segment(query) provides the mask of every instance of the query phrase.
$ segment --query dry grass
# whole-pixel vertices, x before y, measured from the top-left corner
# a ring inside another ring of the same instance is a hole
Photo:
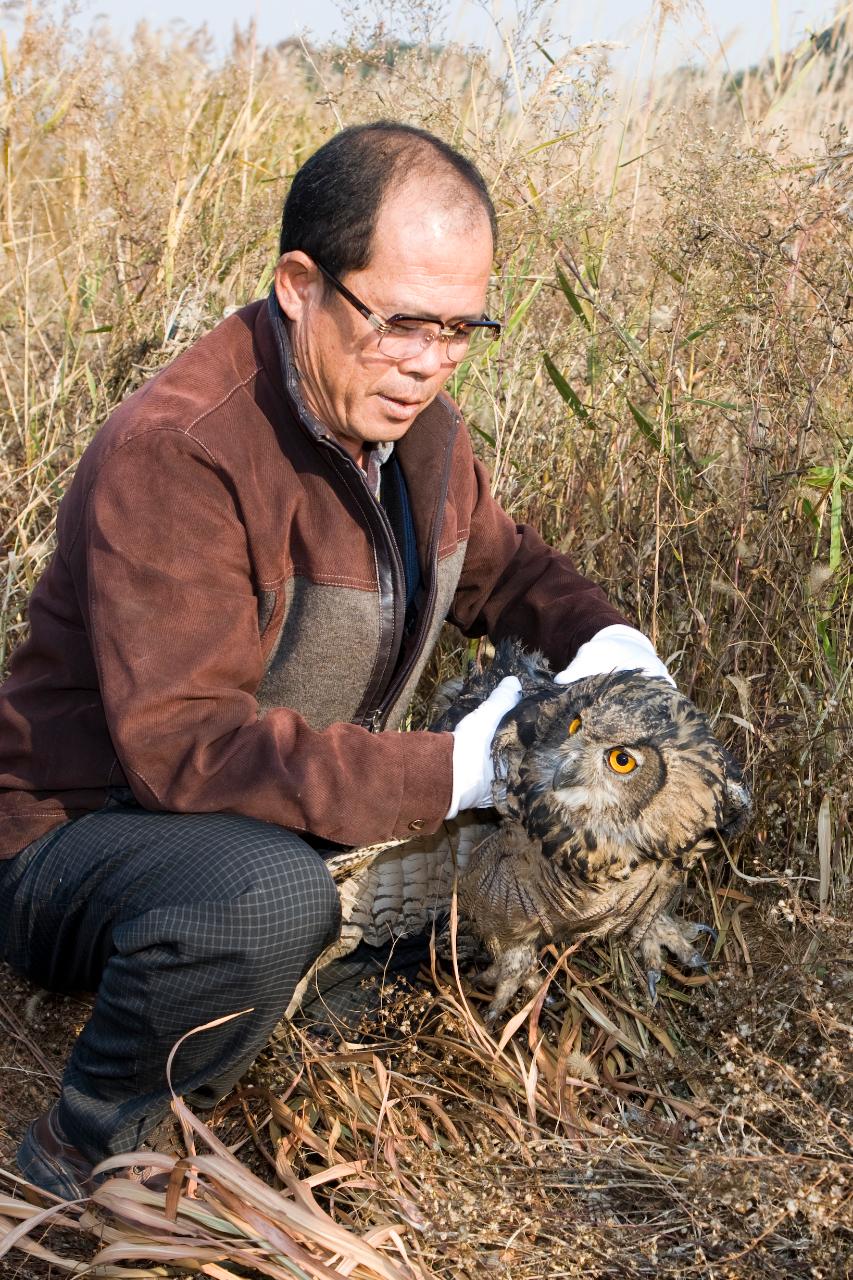
[[[206,1160],[190,1155],[175,1177],[195,1194],[149,1199],[106,1183],[97,1209],[66,1210],[46,1239],[61,1260],[17,1263],[24,1238],[2,1264],[13,1275],[55,1274],[102,1236],[111,1249],[136,1241],[139,1261],[102,1274],[156,1275],[154,1240],[186,1244],[179,1274],[504,1277],[845,1275],[849,1248],[849,925],[853,663],[850,555],[853,160],[844,126],[853,106],[853,63],[841,30],[836,46],[806,48],[737,78],[709,69],[616,89],[593,52],[570,52],[551,36],[518,31],[498,67],[463,51],[351,46],[344,50],[257,50],[247,37],[218,65],[196,44],[147,33],[123,52],[102,32],[78,43],[42,15],[3,56],[0,327],[0,503],[5,561],[0,637],[3,660],[25,629],[25,601],[50,551],[55,505],[90,434],[124,395],[232,308],[266,290],[287,176],[339,125],[390,114],[429,126],[473,155],[493,185],[503,232],[490,309],[507,323],[507,339],[460,369],[455,388],[506,508],[538,525],[652,632],[680,682],[746,763],[756,799],[756,828],[694,878],[685,906],[721,927],[712,980],[669,973],[658,1009],[648,1010],[632,960],[616,947],[543,957],[551,988],[495,1043],[484,1030],[470,989],[438,971],[435,995],[412,997],[361,1045],[323,1047],[287,1028],[209,1136],[187,1117]],[[11,990],[4,1071],[55,1071]],[[458,650],[450,637],[435,664],[445,670]],[[9,1222],[27,1206],[3,1200]]]

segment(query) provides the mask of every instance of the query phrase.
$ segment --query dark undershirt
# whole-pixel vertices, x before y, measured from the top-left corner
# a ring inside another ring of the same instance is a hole
[[[392,528],[404,570],[406,595],[405,638],[410,637],[415,630],[423,591],[423,583],[414,526],[405,478],[394,451],[383,465],[381,471],[380,501]]]

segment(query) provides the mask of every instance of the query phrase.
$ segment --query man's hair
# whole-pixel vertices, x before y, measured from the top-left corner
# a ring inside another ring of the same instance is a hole
[[[450,203],[473,216],[479,210],[487,214],[494,244],[497,240],[496,213],[484,180],[476,166],[440,139],[422,129],[387,120],[345,128],[314,153],[296,173],[284,205],[279,253],[300,249],[336,276],[368,266],[374,233],[382,201],[392,184],[418,178],[434,184],[437,200]]]

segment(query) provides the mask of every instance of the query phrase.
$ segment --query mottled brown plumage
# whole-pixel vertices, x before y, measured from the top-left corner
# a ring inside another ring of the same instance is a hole
[[[665,909],[682,879],[715,834],[733,835],[749,818],[749,798],[735,761],[714,737],[703,713],[667,682],[630,671],[597,676],[559,687],[541,659],[506,644],[470,693],[479,700],[509,670],[521,671],[525,697],[503,721],[492,745],[496,771],[495,804],[504,821],[473,854],[459,883],[460,911],[474,923],[496,961],[485,976],[496,983],[492,1017],[505,1008],[543,941],[571,937],[626,936],[646,963],[653,995],[665,948],[687,965],[704,963],[693,946],[701,927],[679,923]],[[458,704],[446,719],[458,716]]]
[[[487,946],[494,962],[480,979],[496,989],[488,1017],[495,1019],[535,971],[538,949],[546,941],[585,937],[624,936],[645,962],[653,997],[664,948],[687,966],[705,963],[693,944],[704,926],[684,924],[666,911],[671,899],[700,853],[711,846],[716,832],[730,837],[747,823],[750,801],[736,762],[714,737],[702,712],[667,682],[630,671],[590,677],[567,686],[556,685],[545,661],[506,641],[488,669],[447,690],[436,728],[452,728],[509,673],[520,676],[524,698],[504,719],[493,742],[495,814],[483,810],[461,817],[436,836],[340,856],[345,925],[337,947],[320,962],[350,950],[362,937],[371,942],[418,931],[447,908],[454,875],[458,876],[460,915]]]

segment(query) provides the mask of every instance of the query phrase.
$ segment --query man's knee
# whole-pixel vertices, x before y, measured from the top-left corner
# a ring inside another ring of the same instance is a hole
[[[315,956],[336,938],[340,928],[341,910],[337,888],[321,856],[294,833],[272,830],[267,842],[255,842],[242,864],[245,887],[234,904],[249,939],[249,950],[266,954],[285,950]]]
[[[180,855],[160,859],[155,870],[149,866],[134,884],[112,938],[113,946],[124,956],[147,951],[169,968],[176,953],[202,975],[210,964],[224,968],[245,986],[257,980],[273,983],[297,976],[337,935],[340,925],[340,906],[335,884],[321,856],[297,835],[280,827],[250,819],[220,815],[206,815],[192,823],[187,818],[172,826],[169,850]]]
[[[303,842],[303,848],[298,855],[288,860],[283,881],[278,891],[281,910],[293,927],[295,918],[298,917],[299,932],[306,936],[312,949],[321,949],[333,942],[339,933],[341,921],[341,906],[337,887],[322,857]]]

